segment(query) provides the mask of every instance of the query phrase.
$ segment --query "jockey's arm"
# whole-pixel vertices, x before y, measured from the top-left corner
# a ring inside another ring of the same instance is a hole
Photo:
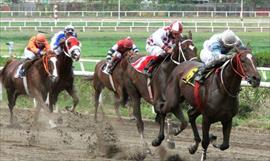
[[[163,46],[165,46],[162,39],[166,36],[166,32],[162,29],[159,29],[152,34],[152,38],[154,42],[154,44],[162,48],[166,48]]]
[[[116,50],[117,52],[118,46],[116,43],[113,47],[108,50],[106,59],[108,60],[106,61],[110,61],[112,59],[113,55],[115,52]]]
[[[54,50],[59,47],[59,46],[61,42],[61,39],[62,41],[65,37],[64,33],[59,33],[61,34],[57,33],[56,36],[55,34],[51,40],[51,48]]]
[[[210,44],[208,48],[211,52],[213,57],[214,57],[215,61],[217,59],[220,59],[222,57],[221,48],[221,44],[219,42],[215,42],[211,44]]]
[[[138,54],[139,50],[135,44],[133,44],[132,49],[136,54],[137,52]]]
[[[31,51],[36,54],[40,51],[39,50],[36,46],[35,43],[35,37],[32,37],[29,41],[27,47],[27,49]]]

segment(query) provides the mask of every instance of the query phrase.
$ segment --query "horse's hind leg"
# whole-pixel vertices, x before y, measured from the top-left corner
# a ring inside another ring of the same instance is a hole
[[[188,111],[189,122],[190,122],[194,137],[195,143],[189,147],[189,150],[190,154],[194,154],[197,151],[198,147],[198,146],[201,141],[200,135],[199,135],[196,123],[196,118],[201,114],[194,108],[190,109]]]
[[[73,105],[71,109],[69,110],[68,108],[69,111],[74,112],[75,112],[75,109],[79,101],[79,96],[78,98],[77,92],[73,84],[72,87],[67,89],[66,90],[71,97],[72,97],[73,101]]]
[[[119,109],[121,102],[121,97],[120,99],[119,95],[115,94],[114,97],[114,102],[115,110],[118,120],[122,122],[122,119],[120,113],[120,107]]]
[[[10,112],[10,124],[12,125],[14,122],[13,113],[13,109],[15,105],[16,101],[18,95],[16,94],[14,89],[7,89],[8,104]]]
[[[103,88],[104,88],[100,82],[98,81],[100,80],[96,81],[95,78],[93,83],[94,89],[94,103],[95,109],[94,120],[97,121],[97,117],[98,109],[102,101],[101,98],[102,100],[101,93]],[[102,107],[100,107],[100,108],[102,112],[103,117],[104,115],[104,113]]]
[[[229,143],[231,130],[232,124],[232,119],[228,121],[223,121],[221,122],[223,127],[223,143],[220,145],[213,144],[213,146],[220,149],[221,150],[225,150],[229,148]]]
[[[174,134],[175,136],[182,132],[187,126],[188,124],[186,119],[181,108],[182,107],[177,107],[179,108],[174,108],[172,112],[173,112],[173,113],[181,122],[180,128],[177,128],[174,132]]]

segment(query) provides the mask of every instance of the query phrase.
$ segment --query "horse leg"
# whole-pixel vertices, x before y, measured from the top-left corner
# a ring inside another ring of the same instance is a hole
[[[232,124],[232,119],[228,121],[223,121],[221,122],[223,127],[223,143],[219,145],[213,144],[213,146],[220,149],[221,150],[225,150],[229,148],[229,143],[231,130]]]
[[[159,120],[160,128],[159,132],[158,137],[153,140],[152,142],[152,146],[159,146],[161,144],[165,137],[164,134],[164,130],[165,122],[166,114],[162,113],[160,113],[159,116]]]
[[[71,88],[66,89],[66,90],[71,97],[72,97],[73,101],[73,105],[71,109],[66,108],[68,109],[66,110],[68,110],[74,113],[75,111],[75,109],[79,101],[79,97],[78,97],[76,89],[75,88],[73,84],[71,87]]]
[[[103,87],[101,83],[98,81],[100,80],[96,81],[95,78],[93,84],[95,93],[94,94],[94,104],[95,108],[94,121],[97,121],[97,117],[98,109],[102,101],[99,99],[102,99],[101,94]],[[101,106],[102,115],[104,116],[104,113],[102,108]]]
[[[8,88],[7,90],[8,104],[10,112],[10,124],[12,125],[14,122],[13,113],[13,109],[14,107],[16,102],[17,94],[15,94],[15,90],[13,89]]]
[[[188,112],[189,122],[190,122],[194,137],[195,143],[189,147],[189,152],[190,154],[194,154],[197,150],[200,142],[201,142],[201,139],[199,134],[198,131],[196,124],[196,119],[200,114],[194,107],[193,109],[189,109]]]
[[[137,122],[137,129],[141,137],[141,141],[144,142],[144,124],[142,120],[140,105],[140,99],[139,97],[135,97],[133,100],[133,112]]]
[[[202,142],[203,151],[202,152],[201,161],[202,161],[206,160],[206,156],[207,150],[208,147],[210,142],[209,135],[210,125],[211,125],[208,119],[208,117],[207,119],[204,115],[203,117],[202,130],[203,137]]]
[[[175,136],[182,132],[187,126],[188,124],[186,119],[181,108],[182,107],[177,107],[179,108],[174,108],[172,112],[173,112],[173,113],[176,117],[177,118],[181,121],[180,129],[179,127],[173,131],[173,132]]]
[[[115,94],[114,97],[114,104],[115,108],[114,106],[116,114],[119,121],[123,122],[123,121],[120,114],[120,109],[119,109],[121,102],[121,97],[120,99],[119,95]]]

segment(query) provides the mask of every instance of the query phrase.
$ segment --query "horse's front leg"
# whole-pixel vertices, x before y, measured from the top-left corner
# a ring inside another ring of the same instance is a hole
[[[159,146],[161,144],[165,137],[164,134],[164,129],[165,123],[166,113],[164,114],[165,113],[160,113],[159,115],[159,119],[160,129],[158,137],[153,140],[152,142],[152,146]]]
[[[232,119],[228,121],[223,121],[221,122],[223,127],[223,143],[219,145],[213,144],[213,146],[220,149],[221,150],[225,150],[229,148],[229,144],[230,136],[232,125]]]
[[[70,108],[65,108],[68,110],[72,112],[75,112],[75,109],[79,101],[79,96],[78,98],[77,92],[74,86],[73,84],[71,88],[67,88],[66,90],[71,97],[72,97],[73,101],[73,106]]]
[[[203,149],[202,153],[201,160],[202,161],[206,160],[206,156],[207,150],[208,147],[210,142],[209,135],[210,126],[211,124],[206,116],[203,116],[202,130],[203,136],[202,145]]]
[[[189,147],[189,150],[190,154],[194,154],[197,150],[200,142],[201,142],[201,139],[199,134],[198,131],[196,124],[196,118],[201,114],[194,108],[190,109],[189,108],[188,113],[189,121],[191,125],[194,137],[195,143]]]

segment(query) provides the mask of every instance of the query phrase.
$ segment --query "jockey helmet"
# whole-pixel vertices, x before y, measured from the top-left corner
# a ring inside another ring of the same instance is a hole
[[[65,33],[71,33],[73,36],[74,31],[74,27],[72,25],[69,25],[65,26]]]
[[[36,36],[36,43],[45,43],[46,39],[45,35],[41,33],[38,33]]]
[[[173,22],[170,26],[170,30],[171,32],[180,33],[178,34],[182,33],[183,29],[183,26],[181,22],[180,21],[177,21]]]
[[[123,44],[124,48],[131,49],[132,49],[133,43],[133,42],[130,37],[128,37],[124,39]]]
[[[222,34],[221,39],[225,46],[229,46],[229,47],[233,46],[237,43],[237,39],[235,33],[232,31],[228,29],[229,30],[224,31]]]

